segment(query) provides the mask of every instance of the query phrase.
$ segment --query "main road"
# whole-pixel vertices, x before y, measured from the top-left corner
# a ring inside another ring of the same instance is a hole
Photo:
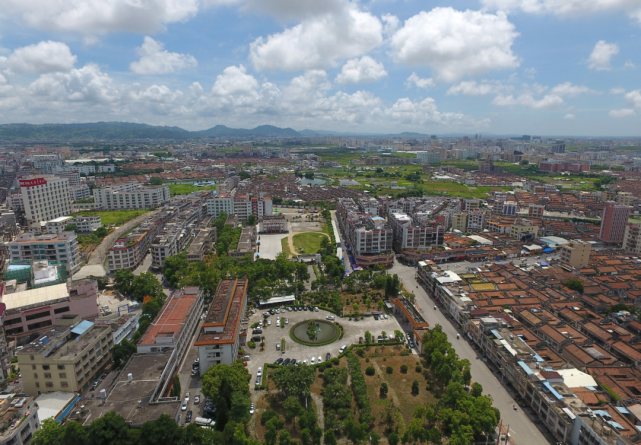
[[[394,266],[387,272],[391,274],[397,274],[407,289],[416,295],[416,304],[431,328],[440,323],[460,358],[468,359],[472,364],[472,380],[481,384],[485,393],[490,394],[493,399],[493,405],[500,410],[504,429],[509,426],[509,433],[513,444],[544,444],[548,442],[557,443],[546,430],[544,435],[537,427],[519,405],[516,411],[512,408],[516,403],[511,395],[502,384],[499,375],[494,374],[490,368],[478,358],[477,352],[468,344],[461,332],[456,329],[451,321],[442,313],[440,309],[434,310],[434,303],[422,287],[418,285],[415,276],[417,268],[403,265],[395,261]],[[453,270],[463,272],[470,264],[454,263],[446,267]],[[455,339],[457,334],[461,334],[459,340]],[[540,259],[545,261],[544,257]]]

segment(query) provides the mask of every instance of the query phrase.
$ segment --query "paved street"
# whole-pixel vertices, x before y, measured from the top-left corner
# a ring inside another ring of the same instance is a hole
[[[139,266],[134,270],[133,274],[135,275],[139,275],[149,271],[150,268],[152,264],[153,259],[151,253],[148,253],[143,260],[143,261],[140,266]]]
[[[514,400],[510,394],[500,382],[500,376],[492,372],[478,357],[476,351],[466,342],[462,334],[460,340],[456,340],[456,334],[459,333],[450,320],[439,310],[433,310],[434,304],[422,287],[418,286],[415,276],[416,267],[405,266],[396,261],[392,269],[388,270],[389,274],[397,274],[407,289],[416,295],[416,302],[420,311],[431,327],[439,324],[443,325],[443,330],[448,336],[459,357],[468,359],[472,364],[472,371],[473,381],[480,383],[483,387],[485,393],[491,394],[494,401],[493,405],[499,408],[504,426],[509,425],[509,430],[514,444],[543,444],[550,440],[554,442],[551,435],[546,431],[546,436],[541,432],[519,405],[517,412],[513,410]],[[456,271],[465,271],[454,266],[468,267],[462,263],[454,263],[446,267]]]

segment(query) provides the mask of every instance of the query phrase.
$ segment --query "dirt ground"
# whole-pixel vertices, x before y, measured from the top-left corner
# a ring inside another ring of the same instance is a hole
[[[384,291],[376,291],[369,288],[367,298],[371,300],[371,305],[369,310],[364,301],[363,294],[361,293],[352,294],[348,292],[342,292],[340,293],[344,308],[344,315],[354,314],[353,304],[355,302],[359,302],[359,308],[358,312],[361,314],[365,312],[378,310],[378,299],[384,299]],[[348,299],[350,303],[347,303]]]

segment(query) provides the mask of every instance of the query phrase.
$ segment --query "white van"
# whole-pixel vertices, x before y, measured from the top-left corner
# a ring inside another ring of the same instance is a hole
[[[202,417],[196,417],[194,421],[196,425],[205,427],[209,427],[213,428],[214,427],[216,423],[214,420]]]

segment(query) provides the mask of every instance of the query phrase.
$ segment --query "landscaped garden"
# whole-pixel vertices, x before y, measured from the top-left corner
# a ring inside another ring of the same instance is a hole
[[[317,253],[320,249],[322,240],[327,237],[324,233],[320,232],[307,232],[303,233],[298,233],[293,236],[293,243],[297,254],[313,254]]]
[[[73,216],[92,216],[97,215],[101,217],[101,223],[104,225],[108,225],[112,224],[119,226],[150,211],[147,209],[142,209],[140,210],[128,210],[106,211],[87,211],[76,213]]]

